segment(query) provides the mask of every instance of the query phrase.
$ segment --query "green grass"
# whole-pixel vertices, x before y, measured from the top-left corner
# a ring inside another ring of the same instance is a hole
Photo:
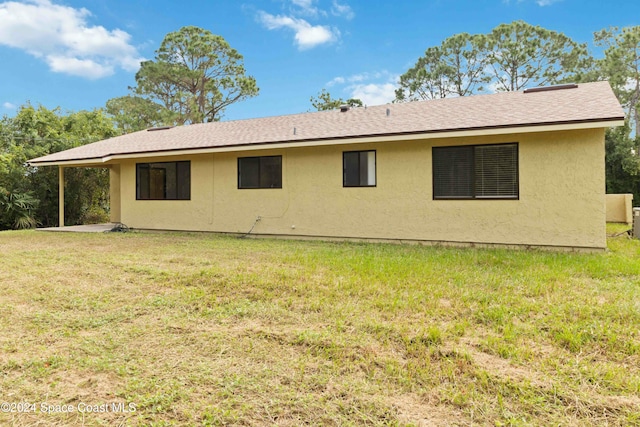
[[[0,233],[0,401],[37,403],[36,413],[0,413],[1,425],[417,425],[640,425],[640,242],[622,236],[609,239],[609,252],[596,254],[445,248],[398,245],[240,239],[203,234],[64,234],[27,231]],[[134,403],[137,411],[128,413],[40,413],[40,402],[55,405]],[[624,227],[609,226],[610,234]]]

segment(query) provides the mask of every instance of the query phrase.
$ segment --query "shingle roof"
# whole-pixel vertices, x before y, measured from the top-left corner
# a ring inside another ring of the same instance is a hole
[[[274,143],[290,143],[293,147],[298,142],[423,133],[441,133],[468,130],[611,121],[618,121],[624,119],[624,112],[607,82],[578,84],[577,88],[530,92],[509,92],[485,95],[354,108],[344,112],[337,110],[223,122],[196,124],[155,131],[141,131],[104,140],[31,160],[32,164],[94,159],[99,160],[109,156],[166,151],[228,147],[237,147],[241,151],[243,146]]]

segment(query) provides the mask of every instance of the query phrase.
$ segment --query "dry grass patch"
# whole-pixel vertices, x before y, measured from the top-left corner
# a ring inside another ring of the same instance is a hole
[[[611,239],[609,253],[582,254],[266,240],[245,240],[201,234],[71,234],[28,232],[2,232],[0,238],[3,265],[0,274],[0,395],[3,401],[37,403],[36,413],[0,413],[0,423],[12,425],[483,425],[640,425],[640,243],[621,237]],[[98,405],[111,402],[136,405],[136,412],[79,413],[78,404]],[[49,414],[40,412],[40,403],[75,406],[75,412]]]

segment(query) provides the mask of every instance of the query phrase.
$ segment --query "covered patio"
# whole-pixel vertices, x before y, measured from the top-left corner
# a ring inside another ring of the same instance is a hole
[[[107,165],[93,162],[63,162],[64,164],[58,166],[59,171],[58,176],[59,192],[58,197],[59,203],[58,210],[59,214],[58,227],[52,227],[40,228],[37,230],[46,231],[94,232],[100,232],[109,231],[115,227],[120,223],[120,167],[116,164]],[[109,202],[110,204],[109,223],[80,225],[65,226],[65,169],[70,167],[93,168],[109,168]],[[46,163],[41,164],[46,166]]]

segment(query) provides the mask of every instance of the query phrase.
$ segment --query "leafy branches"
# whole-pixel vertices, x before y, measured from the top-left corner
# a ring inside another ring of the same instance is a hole
[[[0,226],[3,228],[8,228],[21,229],[34,228],[38,222],[35,217],[35,209],[37,208],[39,201],[33,197],[30,192],[22,193],[12,193],[1,187],[0,188]]]
[[[148,99],[137,96],[129,95],[121,97],[113,98],[107,101],[106,106],[107,113],[111,116],[114,123],[119,130],[123,133],[128,133],[162,125],[171,121],[171,113],[161,105]]]
[[[310,98],[311,105],[319,111],[324,111],[336,109],[343,105],[347,105],[351,107],[363,107],[363,102],[359,99],[355,98],[351,98],[345,101],[341,98],[332,98],[330,93],[326,89],[322,89],[320,93],[315,97]]]
[[[396,101],[445,98],[451,96],[465,96],[488,91],[516,91],[527,87],[552,84],[563,81],[581,70],[589,59],[585,45],[577,43],[561,33],[534,26],[522,21],[515,21],[509,24],[502,24],[495,28],[488,34],[471,35],[467,33],[458,34],[446,39],[439,46],[429,47],[415,65],[400,77],[400,87],[396,92]]]
[[[598,79],[607,79],[611,85],[620,102],[626,110],[627,117],[625,126],[607,131],[605,142],[606,159],[607,192],[614,192],[633,193],[636,201],[640,200],[640,26],[619,29],[615,27],[599,31],[594,34],[595,44],[604,48],[604,58],[596,61],[595,72]]]
[[[606,48],[604,58],[598,62],[601,75],[608,79],[620,101],[627,110],[627,114],[636,135],[640,135],[640,26],[622,28],[621,30],[616,27],[599,31],[594,34],[595,43],[600,46]]]
[[[555,84],[567,79],[581,67],[588,58],[586,44],[578,44],[564,34],[546,29],[539,26],[533,26],[523,21],[515,21],[509,24],[502,24],[493,29],[484,39],[483,47],[486,52],[488,68],[493,83],[497,91],[516,91],[528,87]]]
[[[226,108],[234,103],[257,95],[259,90],[253,77],[246,75],[242,55],[232,48],[224,38],[207,30],[192,26],[188,26],[166,35],[153,60],[143,62],[136,76],[137,87],[133,88],[135,93],[162,106],[168,113],[164,120],[179,124],[218,121]]]
[[[396,90],[396,101],[407,101],[445,98],[451,96],[464,96],[484,91],[483,85],[491,80],[484,72],[487,57],[481,48],[484,42],[484,36],[461,33],[447,39],[439,46],[431,47],[426,50],[424,56],[419,58],[416,64],[400,77],[400,88]]]
[[[102,110],[84,111],[64,114],[58,109],[48,109],[42,106],[35,108],[28,104],[19,108],[15,118],[4,117],[0,121],[0,228],[31,227],[37,223],[47,226],[58,225],[58,169],[49,167],[39,168],[29,166],[26,162],[30,159],[114,136],[118,133],[111,121]],[[104,212],[108,210],[108,174],[106,169],[92,168],[72,168],[67,171],[66,178],[67,221],[71,224],[80,223],[88,210],[94,208]]]

